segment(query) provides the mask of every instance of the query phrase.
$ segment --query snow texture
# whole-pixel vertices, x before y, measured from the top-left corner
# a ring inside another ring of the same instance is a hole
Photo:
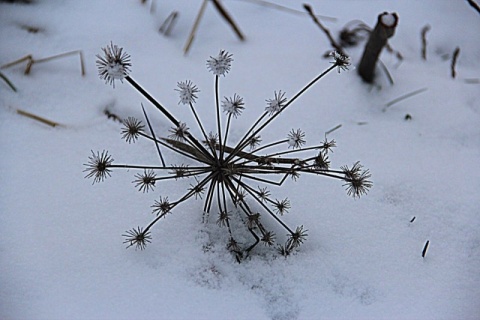
[[[382,24],[388,27],[392,27],[396,24],[397,20],[394,14],[390,13],[389,13],[381,16],[381,20]]]
[[[121,235],[134,227],[146,225],[152,217],[150,205],[160,196],[184,191],[186,182],[158,185],[153,193],[138,192],[131,183],[137,171],[116,171],[102,183],[93,185],[82,170],[92,151],[108,150],[115,160],[131,163],[159,164],[155,146],[144,139],[128,145],[120,136],[121,125],[104,115],[105,108],[122,118],[132,116],[142,120],[141,102],[157,130],[166,136],[171,125],[125,81],[116,83],[115,90],[98,78],[94,56],[113,41],[131,55],[131,75],[194,131],[190,109],[178,103],[177,83],[188,79],[200,89],[195,107],[207,128],[215,128],[213,87],[214,75],[207,70],[206,60],[224,50],[234,55],[230,71],[220,80],[221,97],[237,94],[244,98],[245,109],[232,126],[228,139],[237,142],[279,89],[288,99],[331,64],[323,55],[332,50],[328,39],[306,14],[296,14],[250,1],[222,0],[247,38],[241,42],[209,3],[188,56],[181,52],[202,1],[185,0],[167,1],[83,1],[36,0],[31,4],[0,3],[0,66],[30,54],[36,59],[82,49],[87,75],[81,76],[78,54],[33,64],[30,74],[24,75],[26,62],[0,70],[17,88],[17,93],[0,79],[0,173],[2,185],[0,200],[0,319],[478,319],[480,314],[480,198],[476,191],[480,189],[480,81],[480,16],[464,1],[311,0],[315,13],[336,18],[322,20],[335,36],[349,21],[360,20],[373,27],[380,12],[396,12],[401,19],[390,45],[404,56],[402,61],[387,51],[380,57],[395,81],[392,86],[380,69],[374,87],[362,83],[355,70],[365,42],[346,49],[353,64],[348,72],[332,72],[283,112],[261,137],[264,143],[286,136],[293,127],[307,133],[310,143],[324,140],[326,131],[341,125],[327,136],[338,143],[330,158],[334,167],[360,162],[371,171],[374,184],[369,194],[359,199],[350,199],[339,181],[301,175],[297,182],[289,179],[283,187],[270,190],[279,200],[288,197],[293,208],[282,218],[291,226],[304,225],[309,236],[296,255],[275,259],[269,249],[259,245],[241,265],[225,248],[226,234],[214,223],[202,224],[202,201],[190,201],[161,221],[152,230],[152,241],[144,251],[126,250]],[[174,9],[180,15],[168,38],[157,30]],[[426,62],[421,57],[420,29],[428,23],[430,27]],[[20,109],[61,124],[53,127],[16,113]],[[450,57],[457,46],[461,49],[456,66],[457,78],[450,78]],[[279,0],[274,3],[302,12],[302,1]],[[425,91],[386,107],[390,101],[424,87]],[[420,255],[427,240],[431,242],[425,258]],[[168,153],[167,162],[176,164],[179,159]]]

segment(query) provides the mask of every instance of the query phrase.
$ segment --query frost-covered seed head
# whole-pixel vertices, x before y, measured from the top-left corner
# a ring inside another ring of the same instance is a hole
[[[219,214],[219,216],[216,222],[218,226],[223,227],[229,226],[228,225],[230,218],[230,214],[226,211],[221,211]]]
[[[188,135],[189,135],[188,131],[189,129],[186,125],[186,123],[182,123],[180,122],[178,126],[170,129],[169,132],[173,133],[170,136],[169,134],[169,138],[179,141],[185,141]]]
[[[318,170],[328,170],[330,167],[330,162],[327,153],[322,150],[318,154],[315,158],[314,161],[314,167]]]
[[[177,85],[178,89],[174,89],[179,92],[180,99],[179,103],[180,105],[180,103],[184,105],[193,104],[196,102],[197,97],[196,93],[200,92],[196,86],[192,84],[192,82],[188,80],[189,81],[182,82],[178,82]]]
[[[110,45],[102,49],[104,53],[104,56],[96,55],[98,59],[96,62],[99,73],[100,78],[106,81],[104,82],[110,84],[114,87],[116,79],[121,81],[129,75],[131,65],[130,60],[130,55],[124,52],[123,53],[123,48],[120,48],[112,43]]]
[[[271,115],[276,114],[276,113],[281,111],[283,107],[284,107],[287,100],[285,97],[285,93],[280,90],[277,94],[276,90],[274,93],[274,97],[275,98],[266,100],[267,104],[265,111],[269,113]]]
[[[278,214],[283,215],[286,213],[288,213],[288,211],[291,207],[290,202],[288,199],[289,198],[286,198],[282,200],[276,200],[274,204],[274,206]]]
[[[336,147],[336,141],[332,139],[333,140],[328,141],[326,137],[322,145],[323,150],[325,153],[326,154],[329,152],[333,152],[332,149]]]
[[[170,174],[174,175],[175,179],[183,178],[187,175],[189,171],[188,169],[188,165],[185,165],[183,164],[179,166],[174,165],[174,169],[169,172]]]
[[[262,236],[261,240],[264,244],[264,245],[268,246],[272,246],[274,244],[275,240],[275,233],[268,231],[269,232],[264,232],[266,233]]]
[[[198,180],[196,185],[190,184],[190,188],[188,190],[194,194],[196,201],[198,197],[199,198],[202,199],[202,195],[204,192],[205,188],[202,186],[198,184]]]
[[[229,98],[225,97],[222,103],[222,106],[223,110],[227,115],[232,116],[236,119],[241,113],[244,108],[244,105],[243,98],[236,94],[231,98]]]
[[[137,120],[138,119],[131,117],[129,117],[123,121],[124,126],[121,131],[122,136],[128,143],[135,142],[143,131],[144,129],[144,125],[142,125],[141,121]]]
[[[232,57],[233,55],[223,50],[221,50],[218,55],[217,57],[211,57],[207,61],[207,68],[217,76],[223,75],[223,76],[230,71],[231,66],[231,62],[233,61]]]
[[[132,246],[135,245],[135,249],[139,249],[141,250],[145,249],[146,245],[146,244],[151,242],[151,236],[149,231],[144,231],[142,228],[138,227],[137,229],[133,229],[125,232],[127,233],[123,235],[122,236],[126,238],[124,242],[122,243],[127,244],[128,244],[127,248]]]
[[[296,132],[293,128],[288,135],[288,145],[294,149],[300,148],[302,145],[306,143],[305,137],[305,133],[299,129],[296,130]]]
[[[344,187],[346,187],[347,193],[351,197],[358,198],[362,195],[366,194],[372,186],[372,181],[368,180],[371,176],[369,170],[363,170],[363,166],[357,161],[350,170],[347,166],[341,167],[345,175],[345,182]]]
[[[259,135],[255,135],[257,136],[253,136],[248,140],[248,144],[250,148],[250,150],[251,150],[255,149],[262,141],[261,136]]]
[[[147,170],[145,169],[143,173],[144,174],[136,174],[134,178],[138,178],[131,183],[135,183],[135,187],[139,187],[139,191],[145,192],[144,193],[154,189],[156,181],[156,175],[153,170]]]
[[[169,202],[168,197],[163,197],[165,198],[159,197],[161,198],[157,201],[156,199],[153,205],[151,206],[153,209],[152,213],[156,214],[158,216],[164,216],[168,213],[169,213],[172,207],[172,204]]]
[[[259,189],[258,194],[259,198],[262,202],[266,202],[269,198],[271,194],[270,195],[270,191],[266,188],[268,187],[258,187]]]
[[[219,137],[217,133],[209,132],[208,137],[207,135],[207,140],[203,141],[205,142],[203,143],[212,148],[216,148],[216,147],[219,142]]]
[[[227,245],[227,249],[232,252],[236,252],[237,253],[241,251],[241,249],[238,243],[235,239],[231,237]]]
[[[290,250],[291,250],[301,245],[305,240],[308,235],[307,232],[309,230],[303,230],[303,225],[298,227],[297,227],[295,232],[289,235],[289,239],[287,240],[286,247]]]
[[[111,175],[111,171],[109,168],[114,160],[108,153],[105,149],[101,154],[98,151],[96,154],[92,151],[92,155],[90,156],[87,164],[83,164],[87,167],[83,172],[88,172],[85,178],[89,178],[93,177],[94,179],[93,183],[99,182],[103,181],[106,177]]]
[[[260,214],[258,213],[248,214],[248,219],[246,223],[247,227],[251,229],[255,228],[259,222],[260,216]]]
[[[333,51],[332,54],[331,54],[335,61],[331,63],[338,67],[338,71],[340,74],[340,71],[348,70],[348,67],[351,65],[349,57],[342,53],[337,51]]]

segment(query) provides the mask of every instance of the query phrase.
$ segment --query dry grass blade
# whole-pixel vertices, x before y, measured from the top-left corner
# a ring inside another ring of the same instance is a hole
[[[0,72],[0,78],[4,80],[11,89],[15,92],[17,92],[17,90],[15,86],[13,84],[4,74]]]
[[[385,105],[384,111],[389,107],[403,100],[426,91],[429,88],[422,88],[420,89],[419,89],[401,96],[393,100],[392,100]]]
[[[62,58],[64,57],[78,54],[80,58],[81,74],[83,76],[85,76],[85,66],[84,62],[83,53],[81,50],[74,51],[63,53],[39,59],[34,59],[32,55],[30,54],[21,58],[0,66],[0,69],[5,69],[22,63],[26,61],[27,63],[24,73],[27,76],[30,72],[33,64],[47,62],[56,59]]]
[[[58,123],[44,118],[34,114],[24,111],[20,109],[16,109],[17,114],[27,117],[53,127],[61,126],[62,125]]]
[[[244,41],[245,39],[244,35],[242,33],[236,23],[235,23],[233,19],[223,6],[218,0],[212,0],[212,4],[213,3],[215,7],[222,16],[230,25],[241,41]]]
[[[186,43],[184,49],[184,55],[186,55],[190,49],[191,45],[192,44],[195,37],[196,32],[200,23],[201,19],[203,16],[208,0],[204,0],[193,24],[192,29],[189,35]]]
[[[272,2],[261,0],[243,0],[241,1],[247,2],[254,3],[259,5],[276,9],[282,11],[298,15],[304,15],[309,13],[306,13],[306,12],[294,9],[277,4]],[[337,18],[321,15],[316,14],[315,17],[319,19],[332,21],[333,22],[337,21]]]

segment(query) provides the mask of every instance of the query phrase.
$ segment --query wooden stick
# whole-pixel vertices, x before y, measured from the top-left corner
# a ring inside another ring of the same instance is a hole
[[[394,35],[396,27],[398,23],[398,16],[394,13],[390,13],[384,12],[378,16],[377,23],[374,29],[370,34],[369,40],[366,45],[359,65],[357,71],[363,80],[368,83],[372,83],[374,79],[376,63],[381,52],[387,43],[387,40]]]

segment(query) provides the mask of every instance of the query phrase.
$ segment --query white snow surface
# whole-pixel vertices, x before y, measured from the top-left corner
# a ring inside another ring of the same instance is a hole
[[[394,14],[393,13],[390,13],[386,14],[381,17],[381,21],[383,24],[383,25],[391,27],[396,23],[397,19],[396,19]]]
[[[275,91],[283,90],[288,98],[332,64],[322,55],[332,48],[325,35],[307,15],[288,12],[249,1],[231,0],[222,2],[247,37],[241,42],[209,3],[188,56],[181,52],[201,4],[200,0],[155,1],[150,13],[151,2],[107,0],[97,1],[38,0],[29,5],[0,3],[0,66],[30,54],[36,59],[82,49],[87,73],[82,78],[77,54],[33,65],[30,75],[23,75],[25,63],[0,70],[19,90],[15,93],[0,79],[1,196],[0,202],[0,319],[480,319],[480,172],[478,168],[480,157],[480,16],[464,0],[383,1],[309,0],[317,14],[336,18],[321,20],[335,37],[347,22],[358,19],[373,27],[380,12],[397,12],[400,21],[390,45],[404,56],[402,61],[386,51],[380,57],[395,81],[392,86],[380,69],[374,86],[363,83],[354,69],[365,43],[345,49],[354,63],[348,72],[331,72],[301,97],[263,132],[264,143],[287,136],[289,130],[301,128],[309,145],[323,141],[326,131],[342,124],[327,136],[338,143],[330,157],[334,168],[360,161],[372,174],[373,187],[367,195],[355,200],[347,196],[341,181],[304,175],[296,182],[289,179],[282,187],[270,187],[274,198],[289,198],[293,207],[282,219],[292,227],[303,225],[309,236],[297,253],[284,260],[260,244],[240,265],[225,248],[226,231],[215,224],[214,213],[209,224],[201,224],[203,202],[192,200],[181,205],[152,229],[152,242],[144,250],[126,249],[121,235],[127,230],[148,224],[152,218],[150,205],[161,195],[178,198],[190,182],[158,184],[154,192],[138,192],[132,183],[136,171],[115,171],[104,182],[93,185],[83,171],[92,151],[108,150],[117,163],[159,164],[155,146],[144,139],[130,145],[120,138],[120,125],[103,115],[106,107],[124,119],[129,116],[144,119],[139,104],[143,103],[158,133],[168,134],[169,122],[127,83],[117,82],[114,89],[98,78],[94,56],[112,41],[132,55],[132,76],[183,121],[194,122],[188,108],[180,104],[176,84],[189,79],[200,89],[196,107],[207,128],[214,129],[214,77],[207,69],[205,61],[223,49],[234,55],[231,71],[220,80],[221,98],[237,93],[245,100],[245,112],[233,122],[229,140],[234,144],[263,110]],[[157,29],[174,9],[180,16],[169,37],[159,34]],[[62,124],[54,128],[16,113],[17,108]],[[420,30],[429,23],[427,61],[421,60]],[[455,80],[450,75],[451,55],[456,47],[460,47]],[[389,101],[424,87],[426,91],[384,108]],[[302,1],[275,1],[276,3],[302,12]],[[182,163],[182,156],[165,154],[169,164]],[[285,234],[273,221],[267,221],[279,237]],[[426,240],[431,242],[425,258],[420,257]],[[25,27],[40,28],[36,33],[28,32]],[[247,231],[243,242],[252,241]]]

